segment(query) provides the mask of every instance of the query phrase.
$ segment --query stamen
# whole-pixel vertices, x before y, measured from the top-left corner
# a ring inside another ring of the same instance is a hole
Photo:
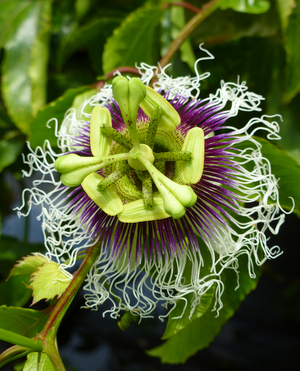
[[[154,153],[154,159],[155,157],[154,163],[155,163],[163,161],[187,161],[192,159],[192,153],[188,151],[181,151],[175,152],[168,152]]]
[[[151,118],[148,129],[146,141],[145,143],[153,150],[154,142],[155,142],[155,138],[158,126],[162,116],[162,108],[158,107],[156,107],[153,112],[151,116]]]
[[[153,207],[153,196],[152,179],[148,172],[146,171],[142,171],[136,170],[136,173],[138,177],[142,182],[142,188],[143,198],[144,204],[147,209],[152,209]]]
[[[183,185],[178,184],[174,182],[161,173],[158,169],[153,166],[151,162],[141,155],[136,158],[145,166],[153,180],[164,201],[164,205],[166,213],[170,214],[173,218],[177,219],[182,217],[185,213],[185,207],[190,207],[194,205],[197,200],[197,197],[193,190],[189,186]]]
[[[106,126],[102,126],[101,129],[102,132],[110,138],[119,144],[126,149],[129,150],[132,148],[132,144],[131,140],[127,138],[122,134],[113,128],[111,127]]]
[[[107,176],[100,182],[98,183],[97,187],[98,191],[102,192],[108,187],[114,183],[126,174],[132,170],[131,166],[126,164],[125,164]]]

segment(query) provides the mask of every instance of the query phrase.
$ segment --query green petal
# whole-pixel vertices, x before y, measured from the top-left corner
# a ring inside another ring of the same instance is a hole
[[[145,221],[150,221],[163,219],[171,217],[165,212],[163,199],[160,197],[153,197],[153,208],[150,210],[145,207],[143,199],[140,199],[124,205],[124,210],[118,215],[119,221],[126,223],[135,223]]]
[[[90,141],[91,151],[94,157],[99,157],[108,155],[110,151],[111,139],[106,135],[102,131],[100,127],[104,125],[108,127],[112,127],[112,122],[111,115],[108,109],[99,105],[94,107],[91,115],[90,128]]]
[[[204,140],[204,133],[202,129],[198,127],[195,127],[188,131],[183,144],[182,151],[188,151],[192,152],[192,159],[187,161],[182,161],[181,165],[182,175],[183,180],[188,184],[194,184],[198,183],[201,178],[203,172],[204,164],[205,149]]]
[[[102,192],[97,191],[97,187],[98,183],[103,180],[103,177],[97,173],[94,172],[87,176],[82,183],[82,187],[87,194],[106,214],[113,216],[118,214],[123,211],[123,204],[120,198],[117,193],[114,185],[112,185],[107,188]]]
[[[162,108],[162,116],[159,123],[160,127],[170,131],[175,129],[179,125],[181,121],[180,117],[178,113],[174,108],[167,100],[154,90],[148,86],[146,86],[146,90],[147,94],[144,100],[140,104],[140,106],[146,115],[151,118],[158,106]]]

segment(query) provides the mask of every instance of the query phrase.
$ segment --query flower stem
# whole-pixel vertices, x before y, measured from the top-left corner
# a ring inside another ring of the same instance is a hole
[[[185,26],[181,31],[174,41],[170,45],[167,52],[160,61],[159,64],[161,67],[165,67],[170,61],[174,56],[176,52],[184,41],[185,41],[198,26],[202,22],[212,13],[218,8],[222,0],[212,0],[205,4],[204,4],[200,12],[197,13]]]
[[[79,268],[76,272],[70,284],[51,312],[47,321],[41,333],[37,337],[44,342],[44,350],[48,355],[57,371],[65,371],[65,369],[56,346],[56,335],[60,324],[66,312],[79,289],[84,281],[87,274],[91,268],[99,254],[100,244],[96,244],[89,249],[85,258]]]
[[[174,3],[170,3],[164,4],[163,8],[166,9],[173,6],[180,6],[192,11],[195,13],[197,13],[201,11],[202,10],[193,5],[189,3],[185,2],[172,2]]]

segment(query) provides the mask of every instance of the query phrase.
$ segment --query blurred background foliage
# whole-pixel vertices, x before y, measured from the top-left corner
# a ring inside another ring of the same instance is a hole
[[[27,152],[26,141],[30,141],[32,147],[42,146],[46,139],[55,147],[54,125],[46,126],[47,121],[56,116],[60,125],[67,109],[80,106],[85,98],[95,93],[100,80],[106,80],[114,69],[125,66],[134,66],[144,62],[154,66],[161,59],[182,28],[195,14],[192,10],[177,6],[168,6],[173,1],[111,0],[0,0],[0,53],[1,75],[0,108],[0,223],[4,221],[21,200],[20,195],[25,185],[22,179],[22,153]],[[202,72],[209,71],[212,75],[202,83],[200,96],[205,98],[219,87],[221,81],[247,81],[250,90],[262,95],[266,98],[262,106],[264,114],[282,114],[281,135],[283,139],[271,145],[262,140],[263,152],[269,156],[275,176],[280,179],[282,205],[291,208],[290,196],[294,197],[296,214],[300,214],[300,123],[300,0],[222,0],[217,9],[202,22],[175,54],[167,73],[175,76],[194,75],[194,64],[197,58],[203,57],[203,52],[199,50],[199,44],[204,43],[204,47],[215,56],[214,60],[202,61],[198,67]],[[27,222],[24,227],[22,240],[3,234],[0,238],[0,304],[21,306],[28,301],[31,292],[21,285],[17,276],[5,283],[12,265],[23,256],[33,251],[43,251],[43,246],[29,243]],[[244,112],[232,121],[232,125],[243,126],[250,116]],[[188,2],[199,9],[208,1],[192,0]],[[293,292],[299,293],[299,283]],[[298,219],[292,221],[299,227]]]

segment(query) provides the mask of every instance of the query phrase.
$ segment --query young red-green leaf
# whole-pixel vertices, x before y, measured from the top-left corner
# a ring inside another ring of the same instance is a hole
[[[30,124],[37,112],[45,102],[46,98],[46,74],[48,58],[49,53],[48,48],[50,32],[51,0],[37,1],[23,2],[22,8],[17,15],[12,21],[9,28],[9,32],[6,33],[4,46],[5,50],[2,68],[2,90],[4,102],[11,117],[20,130],[25,134],[29,134],[30,130]]]
[[[109,38],[105,46],[103,57],[103,71],[106,74],[118,67],[125,66],[134,66],[142,62],[151,64],[153,65],[157,59],[157,51],[155,48],[156,29],[158,25],[162,11],[161,7],[147,5],[130,14],[120,26],[114,31],[113,36]]]
[[[10,276],[25,275],[25,274],[30,275],[35,271],[35,269],[48,261],[44,256],[37,254],[35,255],[30,255],[22,258],[22,260],[18,261],[14,266],[10,273]]]
[[[280,18],[282,26],[283,31],[284,30],[287,28],[289,21],[289,17],[293,10],[296,6],[296,4],[295,0],[277,0],[276,2],[278,11]]]
[[[31,275],[30,286],[33,291],[33,304],[43,299],[50,300],[48,299],[58,298],[62,295],[70,283],[72,277],[68,277],[63,273],[59,269],[59,265],[53,261],[49,261],[51,262],[47,262],[35,269],[34,273]]]
[[[46,353],[32,352],[27,356],[27,360],[23,369],[23,371],[56,371],[56,370],[47,354]]]
[[[47,320],[49,313],[47,310],[39,311],[31,309],[15,307],[0,306],[0,328],[6,330],[14,332],[14,333],[28,337],[32,337],[41,331]]]

